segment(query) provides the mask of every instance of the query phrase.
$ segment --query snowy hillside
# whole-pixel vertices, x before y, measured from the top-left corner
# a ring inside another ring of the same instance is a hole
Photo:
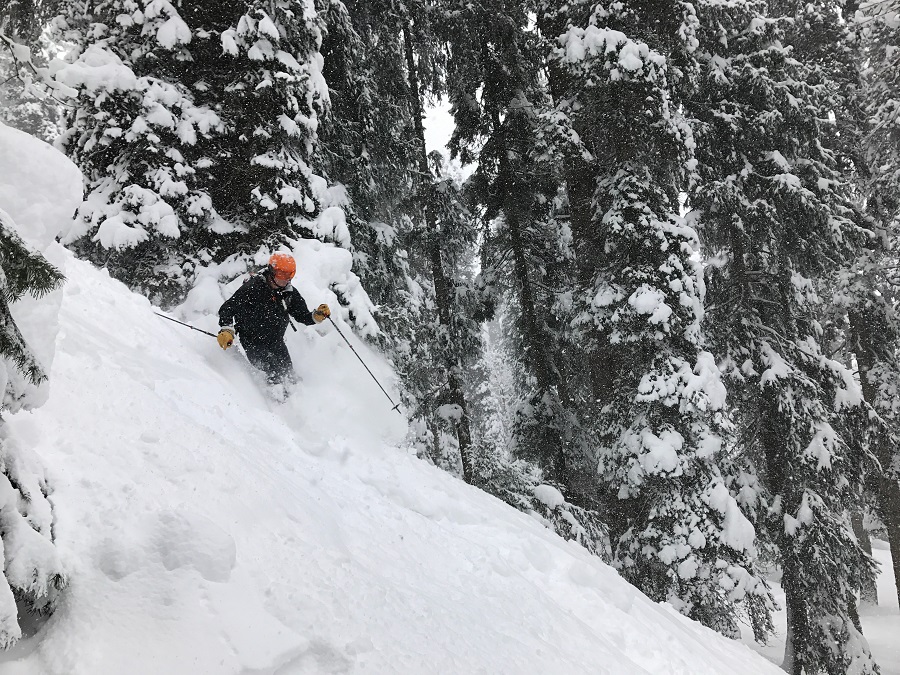
[[[28,239],[66,272],[64,291],[15,305],[16,319],[51,371],[51,382],[28,400],[43,407],[7,416],[6,434],[20,447],[34,449],[51,479],[57,543],[70,584],[55,615],[45,625],[23,618],[26,637],[0,657],[0,675],[156,674],[453,673],[765,674],[782,672],[744,645],[730,641],[649,600],[574,543],[562,541],[536,521],[403,451],[406,428],[341,339],[327,324],[286,335],[303,383],[283,406],[270,402],[239,351],[222,352],[212,338],[160,319],[148,301],[51,242],[79,194],[77,170],[50,148],[3,126],[0,199]],[[298,285],[310,304],[336,301],[327,288],[337,278],[365,304],[340,250],[309,242],[295,253],[302,264]],[[881,576],[887,606],[862,611],[865,629],[885,673],[899,672],[900,658],[892,643],[898,620],[888,573]],[[185,306],[198,326],[211,331],[220,292],[213,269]],[[336,318],[383,382],[391,382],[390,369]],[[758,650],[774,662],[781,661],[782,641]],[[356,327],[365,330],[367,313],[357,311]]]
[[[2,675],[390,673],[679,673],[687,675],[779,672],[761,657],[650,601],[577,545],[557,538],[538,522],[402,451],[406,423],[389,406],[336,332],[326,324],[286,336],[303,382],[297,393],[280,407],[260,393],[259,383],[238,351],[222,352],[212,338],[158,318],[148,301],[53,243],[47,250],[69,278],[62,293],[42,300],[52,320],[23,326],[30,341],[52,338],[45,327],[59,325],[49,387],[42,408],[7,416],[8,437],[35,451],[47,469],[55,512],[54,532],[70,583],[54,616],[44,625],[24,625],[32,633],[0,657]],[[49,148],[7,129],[8,159],[28,158],[4,172],[4,201],[21,223],[59,228],[60,190],[78,200],[72,166]],[[333,299],[316,280],[316,263],[335,259],[310,250],[302,289],[310,303]],[[354,338],[382,381],[391,381],[388,367]],[[197,317],[203,328],[215,327],[213,316]],[[43,359],[48,366],[54,349],[46,344]]]
[[[58,541],[72,581],[59,611],[36,637],[18,644],[0,670],[5,675],[184,673],[542,673],[755,674],[781,672],[744,646],[726,640],[647,599],[575,544],[560,540],[535,521],[398,449],[405,429],[334,332],[322,326],[289,337],[304,384],[292,400],[276,410],[260,394],[239,353],[223,353],[213,339],[157,318],[148,302],[85,263],[69,258],[50,399],[42,409],[11,418],[11,433],[36,446],[53,479]]]
[[[732,673],[900,675],[900,295],[900,0],[777,2],[473,2],[457,0],[399,3],[243,0],[215,5],[168,0],[0,1],[0,675],[183,673]],[[268,390],[246,355],[274,381]]]

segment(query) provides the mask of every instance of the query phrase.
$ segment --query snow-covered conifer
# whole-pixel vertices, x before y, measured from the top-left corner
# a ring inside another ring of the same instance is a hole
[[[43,25],[56,7],[56,1],[47,1],[36,4],[30,0],[11,0],[0,16],[0,122],[51,142],[57,134],[56,123],[58,115],[57,102],[52,95],[52,86],[48,86],[51,81],[44,58],[39,49],[35,49],[39,44]]]
[[[14,223],[9,215],[0,210],[0,267],[2,271],[0,291],[0,355],[23,373],[32,384],[39,384],[48,377],[22,337],[10,312],[10,305],[27,293],[35,297],[39,297],[57,288],[63,280],[62,274],[41,255],[29,249],[16,232]],[[7,387],[6,397],[15,396]],[[12,402],[6,401],[7,408]]]
[[[835,157],[822,143],[821,117],[829,87],[823,71],[811,72],[784,44],[780,21],[766,16],[765,2],[698,2],[697,57],[701,67],[694,95],[685,100],[686,111],[694,120],[698,178],[689,194],[692,222],[699,223],[708,265],[710,307],[706,326],[730,390],[739,448],[749,476],[758,475],[760,488],[741,491],[742,506],[753,513],[763,541],[776,545],[787,599],[789,630],[785,667],[790,672],[877,672],[867,649],[852,620],[853,595],[870,563],[853,536],[844,510],[856,500],[866,453],[848,432],[860,410],[861,395],[850,370],[824,349],[825,291],[839,264],[848,261],[858,230]],[[822,61],[811,58],[809,69]]]
[[[423,119],[425,96],[438,92],[441,85],[440,48],[429,22],[425,4],[403,4],[398,10],[404,60],[403,65],[408,84],[409,119],[412,124],[415,165],[410,175],[412,188],[402,207],[411,225],[405,248],[416,277],[408,277],[410,288],[423,302],[416,304],[419,320],[406,325],[408,339],[404,340],[404,373],[418,413],[426,416],[415,421],[418,427],[431,427],[421,438],[431,440],[438,455],[446,454],[439,441],[443,437],[456,447],[461,474],[468,483],[473,480],[471,420],[465,395],[465,367],[476,357],[480,338],[473,304],[476,300],[471,281],[472,249],[476,233],[471,226],[471,215],[463,203],[458,184],[440,154],[427,152]],[[440,429],[452,430],[450,435]]]
[[[315,236],[348,246],[345,228],[324,229],[313,224],[326,184],[313,170],[318,121],[329,97],[322,74],[321,23],[312,5],[301,11],[289,3],[245,2],[210,6],[157,0],[115,0],[86,8],[83,3],[67,2],[60,38],[74,44],[72,62],[57,74],[59,80],[76,90],[77,96],[61,145],[83,170],[89,187],[76,224],[64,239],[81,254],[108,267],[112,274],[171,303],[184,296],[194,267],[241,250],[251,251],[287,236]]]
[[[325,77],[329,86],[331,104],[320,129],[320,156],[328,178],[346,188],[349,199],[346,209],[356,271],[376,306],[380,328],[379,343],[402,375],[403,392],[420,423],[413,427],[433,427],[424,435],[431,439],[418,447],[432,458],[447,454],[434,448],[437,420],[428,413],[435,408],[429,394],[445,379],[430,352],[438,347],[432,327],[437,321],[429,260],[422,246],[421,205],[416,197],[419,186],[419,142],[415,124],[402,26],[408,11],[390,0],[383,2],[331,2],[320,12],[327,26],[322,48]]]
[[[53,520],[52,507],[47,498],[50,490],[42,468],[27,448],[23,448],[17,439],[9,435],[0,420],[0,559],[3,569],[0,579],[0,648],[8,647],[22,636],[19,605],[34,613],[51,611],[59,593],[66,586],[66,577],[53,542],[52,526]],[[30,389],[17,386],[22,379],[30,385],[39,385],[48,377],[21,334],[10,311],[10,303],[25,293],[40,296],[60,284],[63,276],[42,257],[29,249],[15,233],[12,219],[0,209],[0,266],[4,274],[0,288],[0,353],[0,377],[4,381],[3,410],[17,409],[29,403],[26,396]]]
[[[492,303],[503,305],[517,336],[516,358],[522,413],[515,418],[516,455],[537,462],[552,481],[569,488],[574,472],[568,449],[571,445],[571,416],[567,411],[570,395],[558,361],[557,339],[550,325],[556,323],[554,290],[550,286],[550,268],[561,259],[560,231],[551,211],[557,189],[553,163],[539,143],[540,118],[538,112],[549,97],[542,82],[539,46],[531,24],[529,3],[503,2],[486,5],[450,2],[441,7],[442,34],[448,36],[448,94],[456,124],[450,147],[467,163],[477,156],[478,166],[466,186],[481,221],[481,285],[494,296]]]
[[[730,492],[719,467],[729,423],[725,406],[725,391],[715,359],[703,343],[704,285],[698,257],[699,241],[692,225],[679,217],[679,193],[688,187],[694,162],[692,129],[680,113],[681,99],[691,86],[697,18],[690,4],[605,4],[576,2],[558,39],[554,58],[565,73],[568,89],[554,94],[560,110],[557,119],[568,126],[592,172],[595,186],[590,222],[573,243],[580,270],[576,325],[588,352],[604,354],[602,380],[591,382],[593,403],[580,412],[596,439],[594,449],[611,530],[614,560],[625,577],[653,598],[670,601],[685,613],[723,632],[735,633],[738,606],[745,600],[753,604],[767,595],[755,568],[755,530]]]
[[[855,24],[862,54],[867,63],[859,98],[866,116],[861,154],[866,158],[865,169],[857,177],[866,200],[867,226],[871,231],[864,250],[849,269],[844,279],[853,338],[852,347],[859,365],[861,383],[866,399],[877,411],[877,423],[872,430],[872,446],[880,465],[876,474],[879,516],[886,527],[894,564],[896,592],[900,600],[900,458],[896,442],[900,421],[900,355],[896,347],[900,329],[895,288],[899,282],[896,272],[900,249],[900,168],[896,150],[900,134],[900,2],[864,2]]]
[[[900,3],[895,0],[872,0],[862,4],[858,30],[864,42],[868,66],[865,76],[865,107],[871,127],[866,148],[876,187],[871,197],[877,201],[883,219],[890,222],[900,217],[900,200],[895,189],[900,182],[900,160],[896,151],[900,136]]]

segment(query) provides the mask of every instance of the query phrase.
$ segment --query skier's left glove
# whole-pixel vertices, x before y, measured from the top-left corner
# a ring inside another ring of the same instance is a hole
[[[313,317],[317,324],[330,317],[331,311],[327,304],[324,303],[319,305],[313,313]]]

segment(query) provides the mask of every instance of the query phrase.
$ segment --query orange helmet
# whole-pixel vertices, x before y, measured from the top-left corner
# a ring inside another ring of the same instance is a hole
[[[296,272],[296,263],[294,259],[290,254],[282,252],[277,252],[272,255],[268,262],[268,267],[275,279],[285,282],[291,280],[294,276]]]

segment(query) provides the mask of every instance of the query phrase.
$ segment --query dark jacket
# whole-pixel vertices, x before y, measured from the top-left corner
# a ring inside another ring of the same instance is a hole
[[[289,316],[304,325],[313,325],[315,321],[303,298],[297,290],[291,287],[284,289],[272,289],[264,275],[259,274],[250,277],[219,309],[219,326],[234,326],[243,343],[269,344],[282,341],[289,322]]]

